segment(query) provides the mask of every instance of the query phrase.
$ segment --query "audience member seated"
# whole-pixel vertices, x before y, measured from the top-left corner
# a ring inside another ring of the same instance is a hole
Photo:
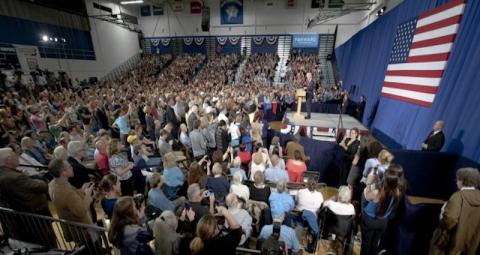
[[[287,160],[286,168],[287,168],[289,178],[290,182],[302,183],[303,181],[303,176],[304,172],[308,169],[305,163],[302,159],[300,151],[299,152],[298,150],[294,152],[294,158],[291,158]]]
[[[21,146],[23,150],[24,154],[28,155],[34,159],[38,162],[45,166],[48,165],[49,161],[48,157],[44,152],[44,151],[38,148],[35,144],[33,139],[29,137],[23,137],[21,141]]]
[[[115,205],[108,234],[109,241],[119,250],[121,255],[152,254],[153,252],[148,243],[149,241],[153,240],[153,237],[149,230],[143,225],[145,204],[141,204],[139,208],[138,208],[132,197],[129,196],[125,196],[118,199]]]
[[[259,172],[256,172],[254,176],[254,184],[250,186],[250,200],[252,200],[262,202],[269,204],[269,200],[271,193],[270,187],[264,184],[264,177],[263,173]]]
[[[243,209],[244,202],[240,201],[239,197],[235,193],[230,193],[226,198],[226,205],[228,208],[228,210],[231,214],[236,220],[242,228],[242,236],[239,245],[243,245],[248,240],[251,235],[252,231],[252,217],[247,210]],[[224,225],[228,228],[228,222]]]
[[[340,186],[338,190],[337,196],[324,202],[324,208],[328,208],[333,214],[340,216],[351,216],[355,217],[355,208],[351,202],[352,192],[348,186]],[[332,250],[334,250],[338,254],[342,254],[344,249],[344,237],[335,236],[334,240],[331,243]],[[341,226],[343,224],[340,222],[336,222]]]
[[[279,181],[276,185],[276,191],[271,193],[269,200],[270,207],[271,209],[272,217],[283,214],[287,214],[293,209],[294,209],[295,204],[293,199],[291,195],[288,193],[286,183],[285,181]]]
[[[210,214],[202,217],[198,223],[196,229],[196,236],[190,244],[190,248],[193,255],[228,254],[236,254],[236,249],[241,239],[242,233],[242,228],[227,208],[219,205],[216,209],[218,218]],[[218,225],[223,225],[223,222],[217,220],[222,217],[229,227],[227,231],[223,232]]]
[[[248,170],[248,167],[247,167],[250,163],[252,159],[252,154],[244,149],[246,149],[244,142],[243,144],[240,144],[240,151],[237,152],[237,157],[239,157],[242,168],[242,169],[247,170]]]
[[[274,224],[277,222],[281,224],[280,231],[280,240],[285,242],[287,250],[289,250],[297,254],[301,251],[301,246],[297,236],[294,229],[288,226],[283,224],[285,221],[285,213],[281,213],[279,214],[273,215]],[[260,234],[258,238],[260,240],[265,240],[269,238],[273,233],[273,224],[271,225],[265,225],[261,230]]]
[[[269,148],[269,153],[271,157],[273,154],[274,149],[278,150],[278,155],[281,159],[282,155],[282,148],[280,144],[280,140],[278,136],[274,136],[271,141],[271,144]]]
[[[148,204],[162,211],[167,211],[167,210],[171,211],[175,213],[178,208],[182,207],[185,201],[185,197],[180,197],[172,201],[168,199],[162,191],[162,187],[164,183],[163,178],[160,174],[155,172],[149,177],[150,190],[148,193]]]
[[[121,195],[121,184],[119,180],[116,176],[112,174],[107,174],[109,175],[104,176],[98,185],[101,193],[102,193],[103,197],[101,200],[101,205],[103,210],[110,220],[112,217],[114,207],[117,200]]]
[[[275,183],[281,180],[288,182],[289,178],[288,174],[286,170],[281,168],[280,163],[280,158],[275,154],[271,156],[271,160],[272,164],[270,167],[265,170],[265,179],[270,182]]]
[[[59,218],[75,222],[87,224],[93,224],[89,208],[93,200],[92,198],[94,186],[92,182],[87,182],[82,185],[81,189],[77,189],[69,183],[68,179],[74,177],[74,172],[72,166],[66,161],[59,159],[54,159],[49,165],[50,172],[54,179],[49,184],[49,194],[53,204],[55,207]]]
[[[163,158],[163,164],[164,168],[163,172],[163,176],[165,183],[162,189],[169,200],[173,200],[179,197],[179,193],[181,193],[181,190],[186,180],[186,178],[181,169],[177,165],[177,158],[173,152],[168,152],[170,153],[165,154]]]
[[[19,164],[18,155],[9,148],[0,148],[0,199],[3,206],[19,211],[39,214],[47,216],[50,216],[50,212],[48,208],[48,184],[42,180],[30,178],[30,177],[16,170]]]
[[[478,249],[480,242],[480,174],[477,168],[461,168],[456,173],[456,182],[458,191],[454,193],[444,205],[441,211],[439,224],[433,234],[430,249],[431,254],[478,254]]]
[[[242,178],[242,180],[246,180],[248,179],[246,175],[245,170],[241,168],[242,162],[240,157],[238,156],[233,159],[232,166],[230,169],[230,175],[233,176],[237,173],[237,172],[241,174]]]
[[[134,166],[132,162],[129,162],[126,156],[122,152],[123,146],[118,139],[110,139],[108,149],[110,170],[112,174],[116,175],[119,179],[121,183],[121,187],[122,195],[126,196],[127,195],[133,195],[134,191],[134,182],[132,176],[132,170]]]
[[[27,153],[19,146],[15,143],[10,143],[9,146],[18,156],[19,154],[19,165],[29,165],[34,167],[20,166],[16,168],[16,169],[29,176],[38,176],[45,172],[43,172],[34,166],[42,167],[46,167],[44,165],[31,156]],[[26,138],[29,139],[31,138]]]
[[[237,172],[233,175],[232,180],[232,182],[230,186],[230,192],[235,194],[245,200],[246,203],[249,199],[250,194],[249,189],[246,185],[242,184],[243,178],[241,174],[241,172]]]
[[[323,203],[324,207],[325,207],[332,211],[334,214],[339,215],[355,215],[355,209],[353,205],[351,203],[351,198],[352,196],[350,188],[347,187],[349,186],[340,186],[338,190],[338,192],[337,196],[331,199],[327,200]]]
[[[215,199],[215,195],[213,193],[206,191],[202,192],[198,184],[194,183],[189,186],[187,191],[188,197],[188,203],[190,204],[191,208],[195,213],[195,222],[197,222],[205,215],[210,214],[214,214]],[[203,199],[208,199],[209,205],[203,205],[202,202]]]
[[[254,153],[252,157],[253,159],[250,166],[250,180],[254,180],[255,173],[258,172],[262,173],[262,176],[266,168],[266,165],[263,157],[261,153]]]
[[[223,171],[222,172],[222,167],[220,163],[214,163],[213,167],[212,168],[212,175],[214,176],[209,176],[207,182],[207,188],[215,194],[215,198],[217,202],[222,203],[224,202],[225,198],[225,196],[229,193],[230,189],[230,184],[225,176],[222,175]]]

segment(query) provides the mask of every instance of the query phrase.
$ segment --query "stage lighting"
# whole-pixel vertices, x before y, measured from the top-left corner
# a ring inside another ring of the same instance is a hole
[[[58,38],[54,38],[54,41],[57,42],[58,42]]]
[[[65,38],[64,38],[61,39],[65,44],[66,40]]]
[[[53,38],[51,37],[48,39],[51,41],[53,41]]]
[[[47,40],[48,42],[48,36],[47,35],[43,35],[42,37],[42,41],[46,42]]]
[[[123,1],[119,2],[123,5],[134,4],[141,4],[145,2],[142,0],[133,0],[131,1]]]

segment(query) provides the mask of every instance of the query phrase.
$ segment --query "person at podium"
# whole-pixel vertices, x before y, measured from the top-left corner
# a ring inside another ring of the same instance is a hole
[[[312,79],[312,73],[308,72],[306,75],[307,79],[306,86],[306,88],[304,88],[306,91],[306,104],[307,116],[304,118],[306,119],[310,119],[311,117],[311,106],[314,94],[315,85]]]

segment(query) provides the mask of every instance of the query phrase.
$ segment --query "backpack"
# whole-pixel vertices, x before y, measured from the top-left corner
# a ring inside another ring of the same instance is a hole
[[[264,241],[261,247],[261,254],[264,255],[282,255],[287,254],[286,246],[284,242],[279,240],[278,237],[273,236],[272,234],[269,238]]]

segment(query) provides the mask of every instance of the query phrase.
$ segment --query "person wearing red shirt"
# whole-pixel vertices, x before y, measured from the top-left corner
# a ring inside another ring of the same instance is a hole
[[[96,168],[102,171],[102,176],[108,175],[109,169],[109,164],[107,151],[105,142],[102,140],[98,140],[95,145],[97,150],[98,150],[98,153],[96,157]]]
[[[296,182],[298,183],[303,182],[303,175],[306,170],[307,170],[307,167],[305,163],[302,159],[302,157],[300,151],[296,150],[294,153],[294,159],[288,159],[287,162],[286,166],[290,182]]]

